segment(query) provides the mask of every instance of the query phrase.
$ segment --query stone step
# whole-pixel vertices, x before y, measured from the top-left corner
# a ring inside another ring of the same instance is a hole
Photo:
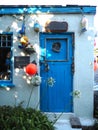
[[[55,123],[54,128],[55,126],[55,130],[82,130],[82,128],[72,128],[70,124],[70,121],[68,120],[59,120]]]
[[[75,122],[75,124],[73,128],[72,125],[70,121],[71,116],[72,117],[76,117],[77,116],[73,113],[46,113],[48,112],[44,113],[47,115],[48,119],[54,122],[55,121],[56,121],[54,125],[55,129],[56,130],[95,130],[91,128],[92,127],[94,123],[94,119],[83,118],[79,118],[80,120],[81,128],[76,128],[78,124]],[[89,128],[90,126],[90,129],[87,128]]]
[[[72,118],[71,116],[69,120],[70,120],[71,127],[74,128],[82,128],[82,126],[79,118],[74,116]]]
[[[69,119],[60,120],[62,119],[56,120],[58,121],[54,124],[55,130],[95,130],[93,129],[94,119],[78,118],[80,119],[81,128],[72,128],[70,121],[70,117]]]

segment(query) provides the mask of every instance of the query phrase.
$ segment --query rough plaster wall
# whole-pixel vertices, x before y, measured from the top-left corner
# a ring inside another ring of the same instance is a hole
[[[75,68],[75,72],[73,80],[74,80],[73,86],[73,90],[80,90],[81,94],[80,98],[74,98],[74,106],[73,104],[74,113],[78,116],[83,117],[92,118],[93,114],[93,65],[93,51],[94,31],[93,24],[94,16],[92,15],[86,15],[89,21],[88,31],[81,35],[79,35],[80,29],[80,23],[82,16],[83,15],[71,14],[61,15],[57,14],[55,15],[51,14],[45,15],[47,14],[41,14],[39,15],[30,15],[26,16],[26,34],[28,37],[31,44],[33,44],[36,49],[37,53],[37,55],[31,55],[30,61],[31,59],[31,61],[35,59],[38,63],[39,55],[39,33],[34,32],[33,27],[35,19],[36,21],[37,19],[42,27],[42,31],[44,31],[44,27],[45,23],[47,20],[66,21],[68,22],[68,32],[74,32],[75,34],[75,48],[74,52]],[[24,101],[24,107],[26,107],[28,103],[28,99],[29,99],[32,86],[28,85],[26,79],[25,81],[24,76],[25,74],[23,70],[18,70],[14,69],[14,83],[16,87],[11,89],[10,91],[6,91],[5,89],[1,89],[0,92],[0,105],[8,104],[9,105],[14,105],[15,103],[15,95],[17,95],[16,104],[21,103],[19,102]],[[6,30],[7,27],[10,26],[13,33],[13,46],[14,44],[13,52],[14,56],[19,56],[24,54],[18,47],[17,33],[21,27],[22,23],[23,22],[19,21],[11,16],[2,16],[4,17],[0,17],[0,24],[1,22],[0,30],[1,32]],[[41,88],[37,87],[39,88],[34,88],[34,90],[32,94],[29,106],[34,107],[36,107],[39,101],[39,89]],[[21,17],[19,16],[15,16],[19,18]]]

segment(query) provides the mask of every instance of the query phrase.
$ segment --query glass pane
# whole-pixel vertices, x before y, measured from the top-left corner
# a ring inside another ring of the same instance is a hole
[[[2,47],[1,49],[0,47],[0,80],[10,80],[11,70],[11,48],[7,48],[6,46],[6,48]]]
[[[6,35],[2,35],[1,38],[1,46],[6,46]]]
[[[8,41],[7,43],[8,44],[6,45],[11,47],[11,41]]]
[[[7,38],[8,41],[11,41],[11,35],[8,35]]]
[[[9,35],[7,37],[7,46],[11,46],[12,41],[12,37],[13,36]]]
[[[2,41],[2,46],[5,47],[6,47],[6,41]]]

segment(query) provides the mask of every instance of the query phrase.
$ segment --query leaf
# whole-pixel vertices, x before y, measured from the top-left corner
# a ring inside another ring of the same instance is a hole
[[[30,108],[22,108],[22,106],[13,107],[9,106],[0,106],[0,130],[54,130],[52,123],[48,120],[47,116],[43,113],[41,111]]]

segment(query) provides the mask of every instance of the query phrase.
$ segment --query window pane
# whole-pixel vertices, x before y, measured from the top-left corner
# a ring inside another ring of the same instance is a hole
[[[9,46],[11,46],[11,42],[9,40],[7,43],[7,46],[11,47]]]
[[[12,37],[13,36],[9,35],[7,37],[7,46],[11,46],[12,41]]]

